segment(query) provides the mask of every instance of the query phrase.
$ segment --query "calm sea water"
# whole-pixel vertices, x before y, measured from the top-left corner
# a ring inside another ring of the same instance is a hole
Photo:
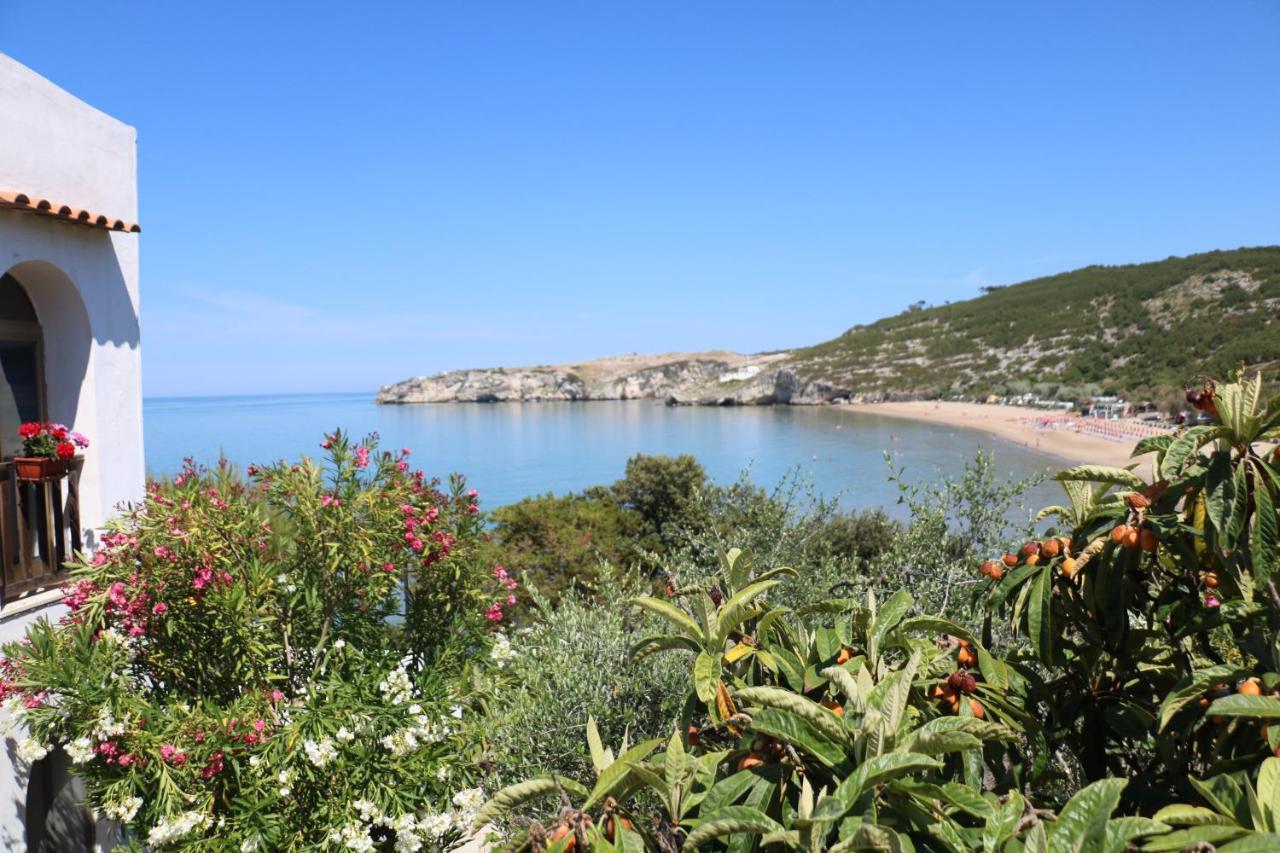
[[[913,479],[957,472],[982,447],[993,451],[1000,471],[1021,475],[1061,466],[1055,460],[1026,448],[973,431],[822,407],[669,407],[653,401],[607,401],[580,403],[518,403],[376,406],[370,393],[149,399],[144,402],[146,458],[150,474],[175,473],[185,455],[210,464],[222,454],[238,465],[318,454],[323,434],[339,426],[356,436],[378,432],[386,449],[412,448],[414,463],[433,476],[461,472],[480,492],[485,506],[493,507],[538,493],[559,493],[612,482],[623,474],[626,459],[637,453],[695,455],[717,482],[731,482],[748,468],[752,480],[771,488],[792,472],[811,482],[818,493],[855,508],[893,504],[898,492],[887,480],[883,454],[890,451]],[[1030,500],[1039,506],[1056,496],[1057,486],[1045,485]]]

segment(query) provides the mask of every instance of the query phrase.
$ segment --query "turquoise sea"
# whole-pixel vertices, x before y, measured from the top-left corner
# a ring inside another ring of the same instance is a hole
[[[480,491],[484,506],[493,507],[539,493],[561,493],[619,479],[628,458],[636,453],[696,455],[715,480],[729,483],[745,470],[761,485],[774,486],[791,473],[810,481],[818,493],[854,508],[893,504],[898,492],[886,479],[885,451],[891,453],[913,479],[959,470],[981,446],[993,451],[1000,470],[1021,475],[1061,466],[1053,459],[1024,447],[972,431],[823,407],[668,407],[655,401],[608,401],[577,403],[519,403],[377,406],[365,392],[347,394],[150,398],[144,402],[147,467],[151,474],[173,473],[188,455],[203,463],[216,462],[220,453],[239,465],[319,454],[322,435],[338,426],[357,436],[377,431],[385,449],[412,448],[414,463],[434,476],[460,472]],[[1048,503],[1058,488],[1046,484],[1033,497],[1034,503]]]

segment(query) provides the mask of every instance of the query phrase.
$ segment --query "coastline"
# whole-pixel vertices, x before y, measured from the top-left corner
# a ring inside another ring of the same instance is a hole
[[[977,430],[1060,459],[1068,465],[1091,464],[1124,467],[1146,458],[1128,456],[1138,438],[1118,440],[1068,429],[1040,428],[1035,424],[1060,417],[1056,413],[1025,407],[942,401],[899,401],[840,405],[838,409]],[[1138,423],[1133,421],[1123,421],[1125,425]]]

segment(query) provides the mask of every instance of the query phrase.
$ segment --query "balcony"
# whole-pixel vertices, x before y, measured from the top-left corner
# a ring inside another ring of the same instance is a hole
[[[67,476],[36,482],[18,481],[12,461],[0,461],[0,551],[3,555],[3,569],[0,573],[0,604],[7,605],[30,593],[62,583],[66,573],[64,564],[82,549],[79,504],[79,481],[84,459],[77,457],[69,463]]]

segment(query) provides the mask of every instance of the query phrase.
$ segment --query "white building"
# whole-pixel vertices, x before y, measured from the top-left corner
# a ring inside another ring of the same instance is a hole
[[[89,106],[8,57],[0,56],[0,641],[16,640],[35,617],[59,617],[60,560],[78,548],[93,549],[95,534],[118,503],[140,499],[144,488],[138,298],[138,246],[135,130]],[[56,754],[30,767],[17,759],[12,736],[0,752],[0,850],[90,850],[102,837],[78,809]],[[18,445],[17,427],[24,419],[61,422],[89,437],[91,444],[66,479],[50,484],[18,484],[9,461]]]

